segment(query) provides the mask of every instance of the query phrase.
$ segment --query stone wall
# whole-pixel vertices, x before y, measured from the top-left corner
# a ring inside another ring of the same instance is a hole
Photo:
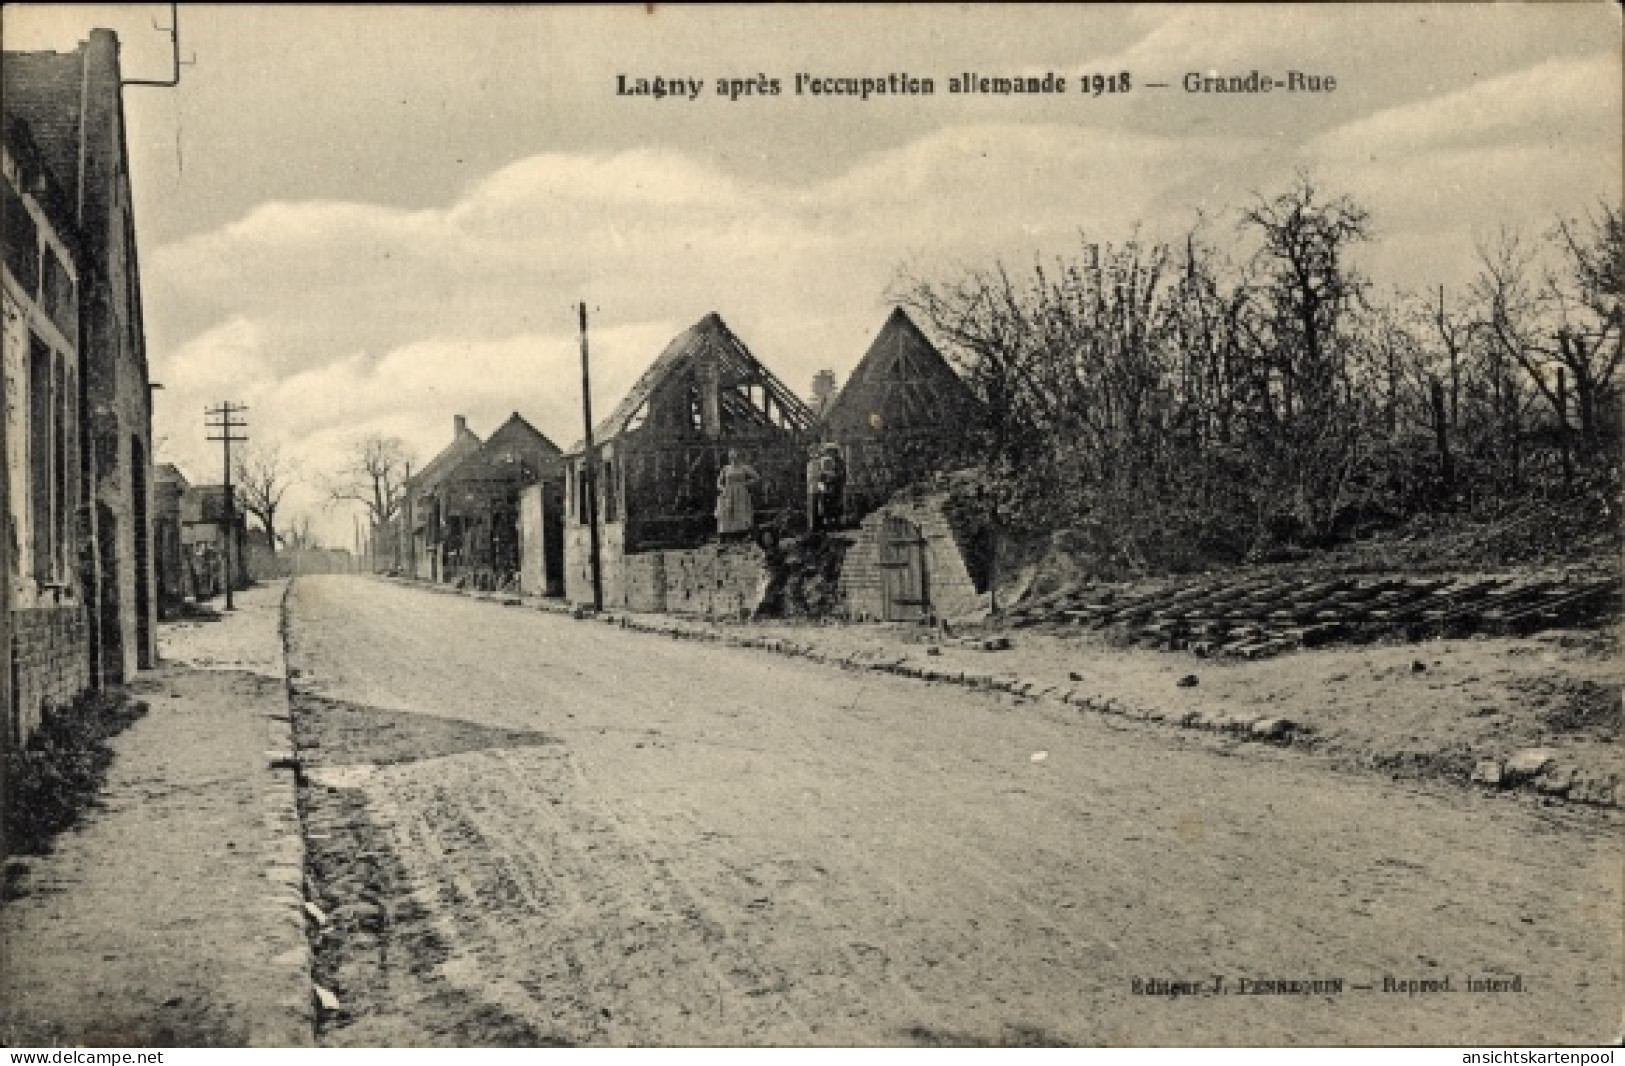
[[[895,500],[864,519],[843,562],[839,588],[848,617],[860,620],[877,620],[885,618],[884,579],[880,564],[884,519],[889,515],[900,516],[918,527],[926,543],[924,553],[926,593],[934,612],[941,617],[950,618],[972,613],[982,605],[975,584],[965,562],[963,551],[945,512],[947,493],[932,493],[913,500]]]
[[[700,615],[711,617],[738,616],[753,610],[759,597],[763,579],[763,553],[756,545],[747,544],[709,545],[687,550],[671,550],[630,557],[635,559],[659,554],[664,577],[664,604],[662,609],[670,613]]]
[[[590,563],[590,527],[567,517],[565,527],[565,597],[569,602],[590,605],[593,599]],[[624,540],[625,528],[623,523],[606,523],[600,526],[600,550],[603,603],[607,606],[625,606],[625,590],[623,578]]]
[[[755,607],[763,582],[763,552],[753,544],[707,545],[692,549],[657,550],[626,555],[621,552],[623,526],[618,523],[603,526],[602,557],[603,604],[607,607],[641,611],[710,616],[736,615]],[[567,528],[567,559],[566,598],[575,604],[592,602],[586,528],[573,525]]]
[[[545,529],[543,521],[543,486],[538,484],[525,487],[519,494],[518,527],[520,546],[520,592],[532,595],[546,595],[548,591],[545,573]]]
[[[17,746],[25,745],[47,714],[73,702],[90,687],[91,681],[86,615],[82,605],[16,610],[11,613],[13,689],[13,720],[5,724]]]

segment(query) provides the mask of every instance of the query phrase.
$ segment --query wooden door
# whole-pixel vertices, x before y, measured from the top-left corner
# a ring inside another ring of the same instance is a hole
[[[888,514],[883,525],[880,565],[882,575],[885,621],[916,621],[926,617],[929,605],[925,564],[925,542],[918,527],[904,518]]]

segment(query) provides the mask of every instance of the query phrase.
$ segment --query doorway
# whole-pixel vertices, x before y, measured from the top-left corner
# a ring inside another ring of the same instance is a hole
[[[925,539],[915,524],[900,516],[887,515],[883,521],[880,560],[885,621],[918,621],[924,619],[930,610],[925,559]]]

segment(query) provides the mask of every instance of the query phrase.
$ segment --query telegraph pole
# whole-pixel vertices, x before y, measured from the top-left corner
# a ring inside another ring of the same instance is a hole
[[[416,581],[415,552],[415,523],[414,492],[411,485],[411,462],[405,464],[403,515],[407,580]]]
[[[582,367],[582,392],[585,429],[583,460],[584,485],[589,518],[590,562],[594,611],[602,611],[602,579],[600,549],[600,536],[593,431],[587,326],[587,311],[584,302],[579,305],[580,344]]]
[[[206,409],[207,428],[219,435],[209,435],[208,440],[221,442],[223,446],[223,508],[226,610],[234,610],[233,595],[233,542],[235,538],[235,509],[231,473],[231,443],[248,441],[246,436],[234,435],[234,430],[246,430],[246,422],[233,419],[246,413],[248,408],[224,400],[218,407]]]

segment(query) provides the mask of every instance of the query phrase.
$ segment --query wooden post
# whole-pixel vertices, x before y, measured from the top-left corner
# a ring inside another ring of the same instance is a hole
[[[590,387],[590,370],[586,307],[583,301],[579,306],[580,345],[582,370],[582,398],[585,429],[582,461],[586,501],[588,509],[589,527],[590,564],[594,611],[601,611],[603,604],[600,535],[597,490],[596,464]]]
[[[405,479],[403,485],[404,499],[402,509],[402,517],[404,529],[407,579],[412,581],[416,579],[415,556],[415,528],[414,495],[411,488],[411,464],[409,460],[405,465]]]
[[[236,542],[235,517],[235,504],[231,479],[231,442],[247,442],[247,436],[234,436],[234,430],[246,429],[246,423],[234,420],[234,416],[244,415],[249,409],[225,400],[219,407],[206,411],[208,417],[215,420],[209,424],[209,428],[218,431],[219,435],[207,438],[223,443],[223,515],[222,524],[226,597],[225,610],[234,610],[233,595],[233,557],[237,558],[238,565],[244,565],[241,556],[241,544]]]

